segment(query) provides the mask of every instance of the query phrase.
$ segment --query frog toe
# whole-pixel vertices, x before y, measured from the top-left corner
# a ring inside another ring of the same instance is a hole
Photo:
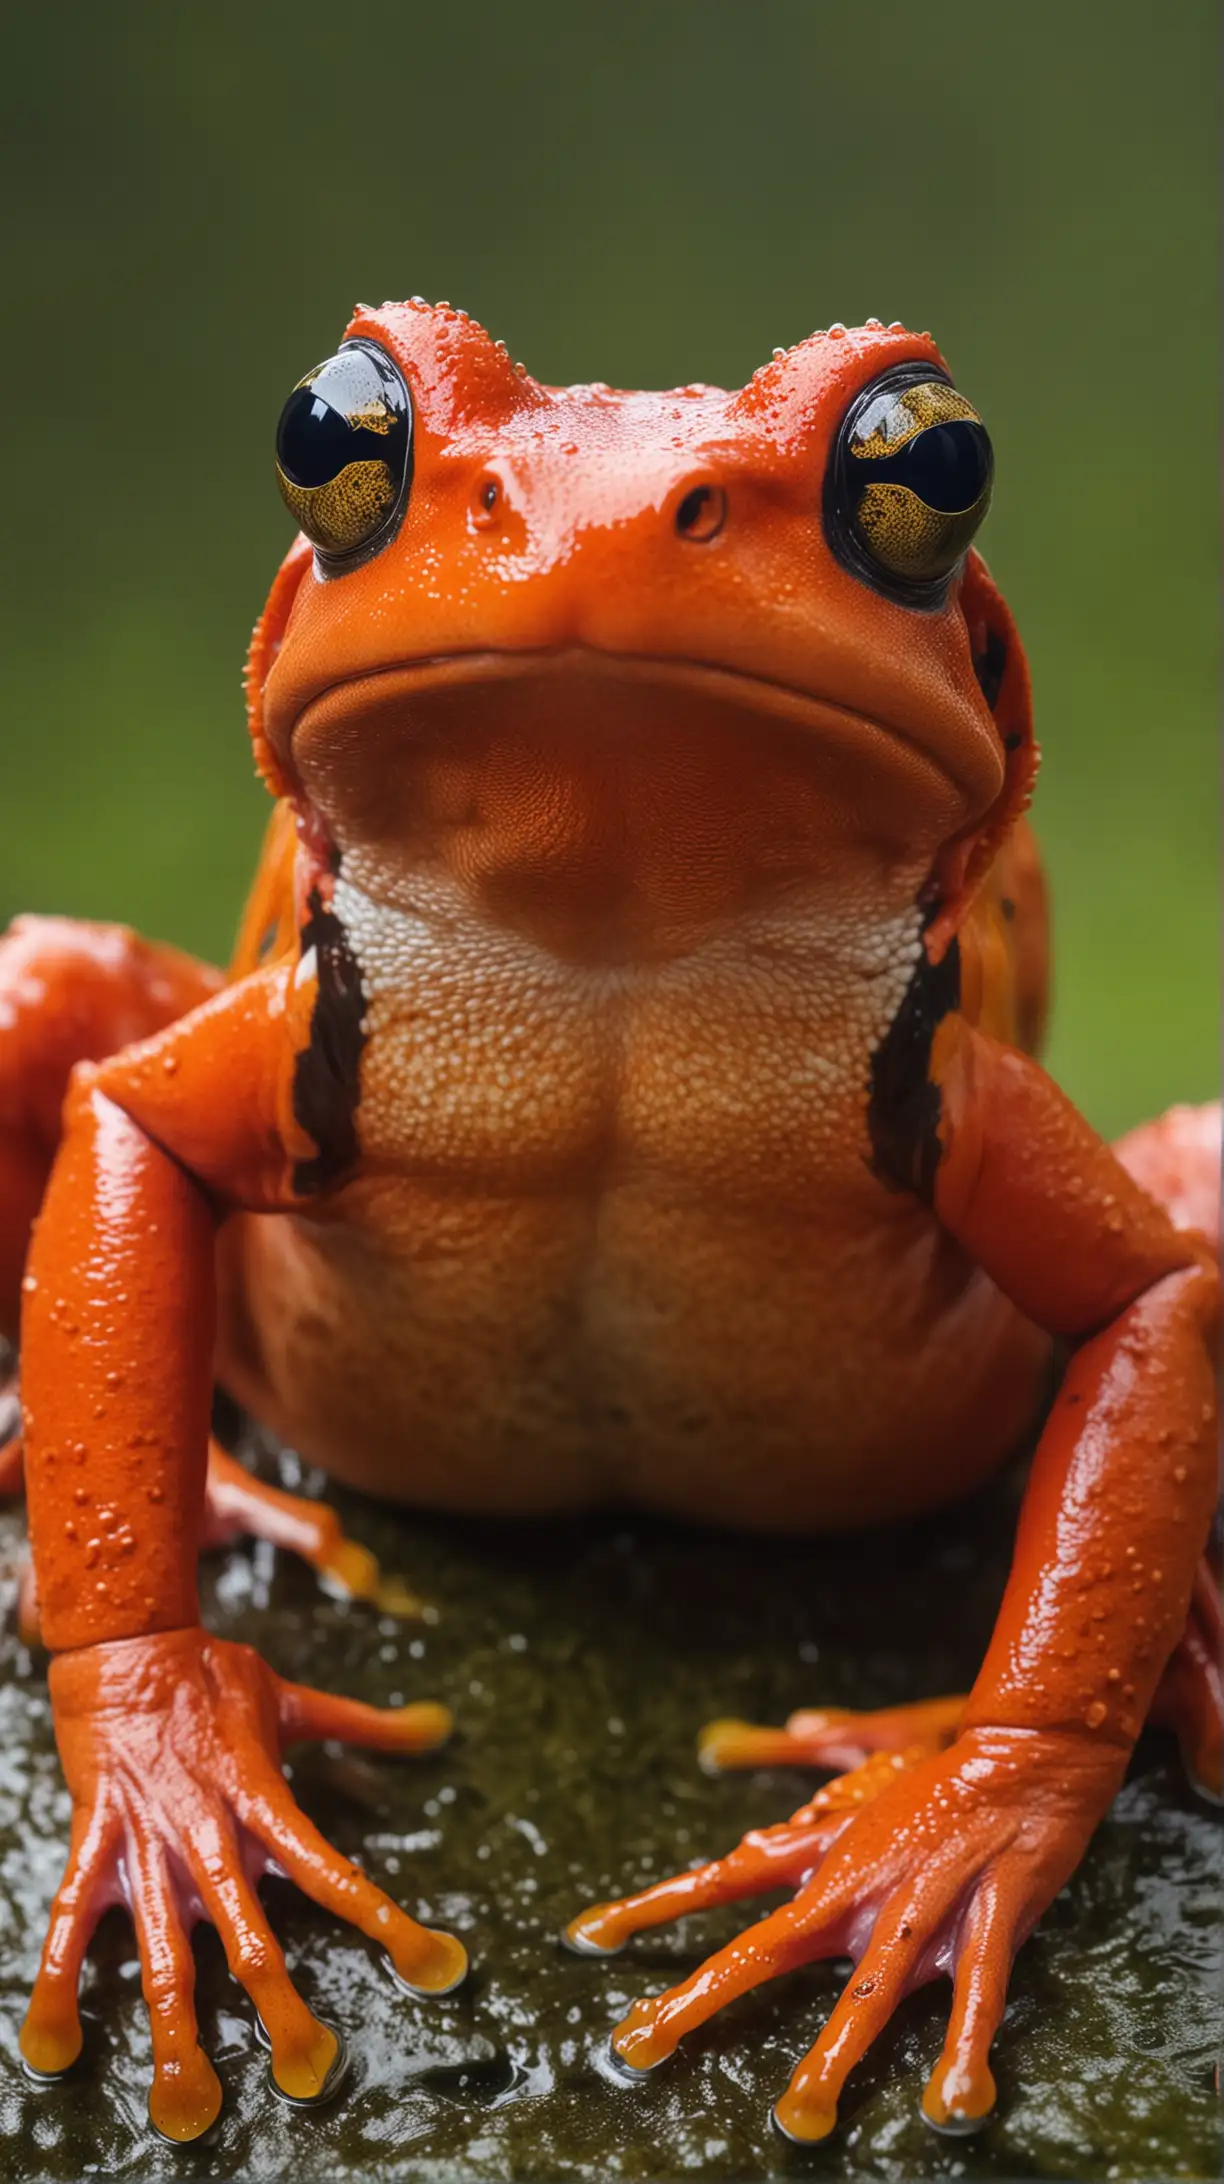
[[[577,1953],[593,1957],[615,1956],[634,1934],[698,1911],[752,1898],[784,1886],[797,1887],[811,1874],[850,1815],[879,1795],[903,1771],[927,1755],[925,1746],[914,1746],[905,1751],[872,1753],[863,1763],[828,1782],[785,1823],[749,1832],[732,1852],[657,1883],[636,1894],[591,1907],[571,1921],[564,1934],[565,1944]]]
[[[961,1695],[866,1712],[854,1712],[837,1708],[798,1711],[780,1728],[753,1724],[735,1719],[720,1719],[707,1724],[699,1736],[699,1763],[709,1773],[792,1765],[808,1767],[854,1769],[875,1753],[912,1749],[920,1744],[929,1753],[944,1749],[955,1736],[965,1702]]]
[[[345,1533],[339,1517],[328,1503],[296,1495],[258,1479],[214,1441],[210,1443],[207,1483],[205,1544],[217,1547],[242,1537],[258,1538],[297,1554],[315,1569],[320,1578],[346,1595],[367,1601],[380,1611],[403,1620],[431,1620],[433,1612],[400,1579],[384,1574],[374,1554]]]

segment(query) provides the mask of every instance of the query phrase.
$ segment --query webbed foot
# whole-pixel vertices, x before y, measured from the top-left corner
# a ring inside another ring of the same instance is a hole
[[[953,2002],[944,2049],[923,2097],[923,2115],[937,2130],[964,2131],[984,2121],[996,2097],[987,2054],[1003,2012],[1012,1956],[1077,1863],[1125,1768],[1125,1754],[1081,1734],[975,1729],[963,1732],[949,1749],[877,1752],[820,1792],[783,1827],[753,1832],[728,1857],[582,1915],[567,1930],[572,1945],[593,1953],[617,1947],[642,1928],[784,1885],[798,1892],[666,1993],[638,2002],[611,2035],[614,2057],[633,2071],[651,2070],[671,2055],[681,2039],[742,1993],[780,1974],[822,1959],[849,1956],[856,1966],[822,2032],[774,2109],[776,2127],[791,2140],[814,2143],[834,2129],[843,2083],[910,1990],[944,1973],[953,1978]]]

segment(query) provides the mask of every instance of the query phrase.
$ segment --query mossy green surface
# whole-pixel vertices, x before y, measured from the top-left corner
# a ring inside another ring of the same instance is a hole
[[[947,1987],[914,1995],[849,2085],[839,2135],[810,2155],[785,2147],[769,2126],[769,2107],[826,2016],[846,1967],[817,1965],[740,2001],[643,2085],[624,2085],[606,2068],[606,2033],[634,1997],[678,1978],[754,1912],[724,1913],[656,1934],[602,1965],[566,1954],[556,1937],[577,1907],[669,1871],[793,1810],[810,1779],[776,1772],[708,1780],[695,1762],[694,1730],[717,1712],[777,1720],[799,1703],[876,1705],[963,1686],[975,1670],[1003,1581],[1018,1486],[1014,1476],[962,1511],[898,1532],[829,1543],[740,1541],[626,1518],[520,1528],[408,1517],[344,1496],[350,1527],[438,1604],[436,1623],[404,1626],[320,1592],[304,1568],[260,1545],[207,1558],[204,1593],[210,1625],[259,1646],[280,1671],[374,1701],[438,1696],[454,1707],[459,1734],[435,1757],[399,1764],[318,1748],[294,1755],[295,1788],[314,1819],[412,1912],[463,1934],[475,1969],[454,1999],[425,2003],[395,1989],[375,1951],[280,1882],[266,1891],[302,1991],[350,2043],[352,2074],[333,2106],[303,2114],[272,2099],[251,2013],[210,1932],[197,1941],[201,2029],[225,2084],[225,2110],[209,2137],[185,2152],[160,2145],[146,2123],[149,2043],[130,1928],[117,1912],[102,1927],[84,1979],[85,2055],[56,2087],[32,2086],[17,2061],[17,2033],[65,1843],[67,1808],[52,1744],[42,1668],[19,1648],[8,1614],[0,1654],[0,2175],[40,2184],[81,2176],[339,2180],[752,2179],[774,2177],[1162,2179],[1217,2176],[1222,2150],[1212,2068],[1220,2037],[1221,1841],[1211,1813],[1190,1795],[1166,1741],[1151,1736],[1081,1869],[1020,1955],[997,2053],[998,2119],[969,2141],[934,2137],[917,2114],[921,2086],[941,2043]],[[20,1550],[20,1516],[5,1516],[2,1549],[11,1573]]]

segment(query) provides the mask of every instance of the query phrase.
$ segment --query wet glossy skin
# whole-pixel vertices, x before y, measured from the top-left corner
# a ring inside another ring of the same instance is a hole
[[[279,802],[230,984],[94,931],[24,925],[4,946],[0,1134],[11,1233],[43,1192],[69,1062],[78,1069],[23,1288],[24,1434],[39,1600],[79,1836],[23,2040],[29,2062],[52,2071],[75,2053],[78,1960],[99,1907],[123,1884],[132,1892],[155,2027],[154,2120],[182,2139],[207,2126],[220,2092],[194,2037],[182,1921],[211,1916],[270,2030],[279,2081],[306,2095],[324,2085],[334,2047],[291,1990],[249,1878],[271,1858],[382,1940],[415,1985],[445,1988],[462,1969],[459,1945],[417,1927],[333,1855],[294,1807],[276,1762],[290,1733],[342,1734],[402,1749],[437,1740],[438,1709],[392,1722],[294,1688],[196,1627],[194,1558],[205,1526],[248,1521],[372,1591],[376,1576],[285,1497],[261,1497],[207,1450],[213,1376],[309,1457],[384,1496],[515,1513],[621,1500],[768,1531],[856,1525],[946,1500],[998,1462],[1034,1413],[1053,1335],[1080,1346],[1040,1445],[999,1630],[973,1693],[884,1717],[799,1717],[785,1733],[717,1726],[706,1753],[723,1765],[771,1755],[851,1770],[790,1823],[711,1868],[574,1921],[575,1945],[602,1949],[678,1910],[792,1882],[796,1901],[617,2031],[621,2060],[647,2068],[731,1994],[807,1957],[852,1953],[860,1970],[777,2110],[784,2131],[809,2140],[832,2128],[839,2085],[909,1984],[956,1970],[950,2039],[925,2098],[931,2121],[960,2128],[990,2107],[989,2050],[1012,1953],[1080,1856],[1149,1707],[1174,1720],[1202,1777],[1219,1768],[1208,1583],[1188,1605],[1212,1502],[1213,1263],[1192,1222],[1210,1222],[1218,1122],[1179,1111],[1114,1158],[1030,1058],[1045,1004],[1041,874],[1021,814],[1035,763],[1025,663],[1006,608],[972,552],[938,603],[892,597],[832,552],[821,505],[835,434],[855,397],[896,364],[942,368],[929,340],[878,326],[813,336],[734,394],[540,388],[463,314],[411,304],[358,315],[350,330],[395,358],[416,408],[412,485],[399,526],[364,563],[331,570],[299,539],[255,633],[248,683],[256,756]],[[64,994],[88,997],[65,1058]]]

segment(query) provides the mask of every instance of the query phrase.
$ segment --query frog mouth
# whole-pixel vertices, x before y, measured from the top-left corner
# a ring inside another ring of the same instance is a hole
[[[960,734],[956,754],[936,752],[903,726],[767,676],[681,657],[611,652],[593,647],[575,645],[510,652],[488,649],[410,659],[337,680],[312,694],[298,710],[287,739],[291,756],[340,724],[352,709],[364,713],[370,705],[400,709],[407,726],[422,715],[431,696],[444,702],[506,686],[558,683],[576,690],[586,682],[620,686],[630,708],[634,693],[669,690],[699,702],[704,697],[714,713],[731,707],[746,717],[788,724],[803,738],[849,744],[866,773],[899,761],[915,782],[960,789],[959,819],[994,800],[1003,773],[997,753]]]
[[[734,668],[573,647],[554,651],[470,652],[383,667],[336,683],[307,699],[288,739],[292,771],[347,859],[351,851],[393,891],[397,875],[444,867],[489,913],[571,953],[653,950],[776,893],[809,884],[849,889],[862,881],[865,857],[879,872],[904,871],[905,887],[969,814],[966,789],[915,739],[862,713]]]

